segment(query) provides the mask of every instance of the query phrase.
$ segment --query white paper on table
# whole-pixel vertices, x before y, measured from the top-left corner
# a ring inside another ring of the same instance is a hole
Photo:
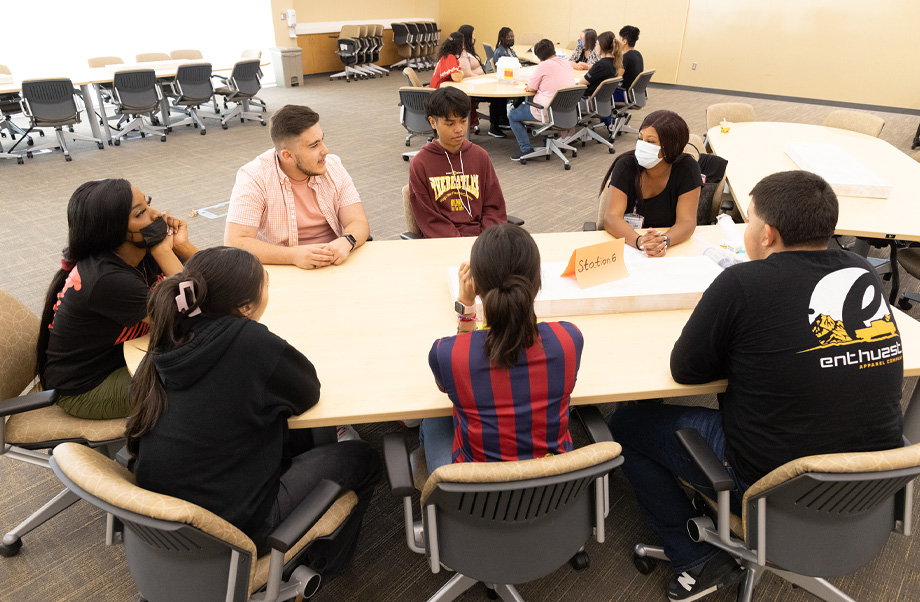
[[[11,84],[13,83],[13,79],[12,75],[2,74],[0,74],[0,84]]]
[[[649,258],[642,252],[627,246],[624,253],[624,260],[630,273],[629,277],[582,290],[574,277],[561,277],[567,262],[544,262],[541,267],[542,288],[537,296],[535,306],[537,315],[542,318],[549,317],[693,308],[710,283],[721,273],[722,269],[706,256]],[[458,267],[449,267],[446,272],[452,300],[459,294]],[[477,296],[477,307],[481,307],[481,301]]]
[[[788,142],[783,151],[803,170],[814,172],[828,181],[836,194],[843,196],[854,196],[878,198],[886,198],[890,196],[891,186],[888,182],[866,167],[848,152],[836,144],[811,142]]]

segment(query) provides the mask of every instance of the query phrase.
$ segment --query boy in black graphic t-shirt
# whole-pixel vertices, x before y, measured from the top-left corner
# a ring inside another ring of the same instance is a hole
[[[765,177],[753,190],[745,242],[750,262],[727,268],[703,295],[671,353],[671,372],[677,382],[693,385],[727,377],[729,387],[719,397],[719,409],[662,405],[629,406],[613,415],[610,426],[615,439],[623,445],[624,471],[632,484],[647,524],[660,536],[675,573],[667,591],[671,600],[697,599],[730,583],[740,574],[733,558],[707,544],[693,542],[685,530],[686,520],[697,515],[677,481],[680,477],[696,486],[705,483],[698,471],[690,467],[673,434],[677,429],[697,428],[723,462],[737,485],[731,504],[739,509],[744,491],[754,482],[786,462],[809,455],[889,449],[901,446],[902,418],[900,405],[903,370],[900,335],[876,273],[864,259],[845,251],[826,249],[837,220],[838,202],[829,185],[816,174],[792,170]]]

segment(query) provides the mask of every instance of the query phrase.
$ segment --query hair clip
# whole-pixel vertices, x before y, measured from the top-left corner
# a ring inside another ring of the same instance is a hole
[[[196,297],[192,281],[188,280],[189,281],[184,281],[179,284],[179,293],[175,298],[176,303],[179,313],[190,310],[187,300],[185,291],[188,290],[191,294],[192,304],[196,303]],[[200,307],[187,314],[187,317],[193,317],[202,313]]]

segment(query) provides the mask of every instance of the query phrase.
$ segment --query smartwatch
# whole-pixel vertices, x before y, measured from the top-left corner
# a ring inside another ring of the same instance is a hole
[[[665,240],[665,249],[670,248],[671,244],[671,240],[670,239],[667,235],[663,235],[663,236]]]
[[[459,315],[471,315],[475,314],[475,306],[467,306],[459,301],[454,301],[454,308],[455,312]]]
[[[342,236],[350,243],[352,251],[355,247],[357,242],[354,236],[348,233],[346,233]]]

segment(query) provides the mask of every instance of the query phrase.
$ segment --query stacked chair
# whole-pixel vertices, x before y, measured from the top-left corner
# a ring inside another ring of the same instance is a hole
[[[380,50],[383,46],[382,33],[383,29],[382,25],[344,25],[338,36],[336,53],[340,58],[345,68],[342,72],[330,76],[330,80],[344,77],[346,81],[350,82],[352,78],[367,77],[375,77],[379,75],[389,75],[389,71],[373,63],[379,59]]]
[[[439,47],[440,32],[435,22],[406,22],[392,24],[394,43],[397,47],[397,51],[402,60],[390,67],[393,68],[410,67],[417,70],[432,69],[435,65],[435,58]]]

